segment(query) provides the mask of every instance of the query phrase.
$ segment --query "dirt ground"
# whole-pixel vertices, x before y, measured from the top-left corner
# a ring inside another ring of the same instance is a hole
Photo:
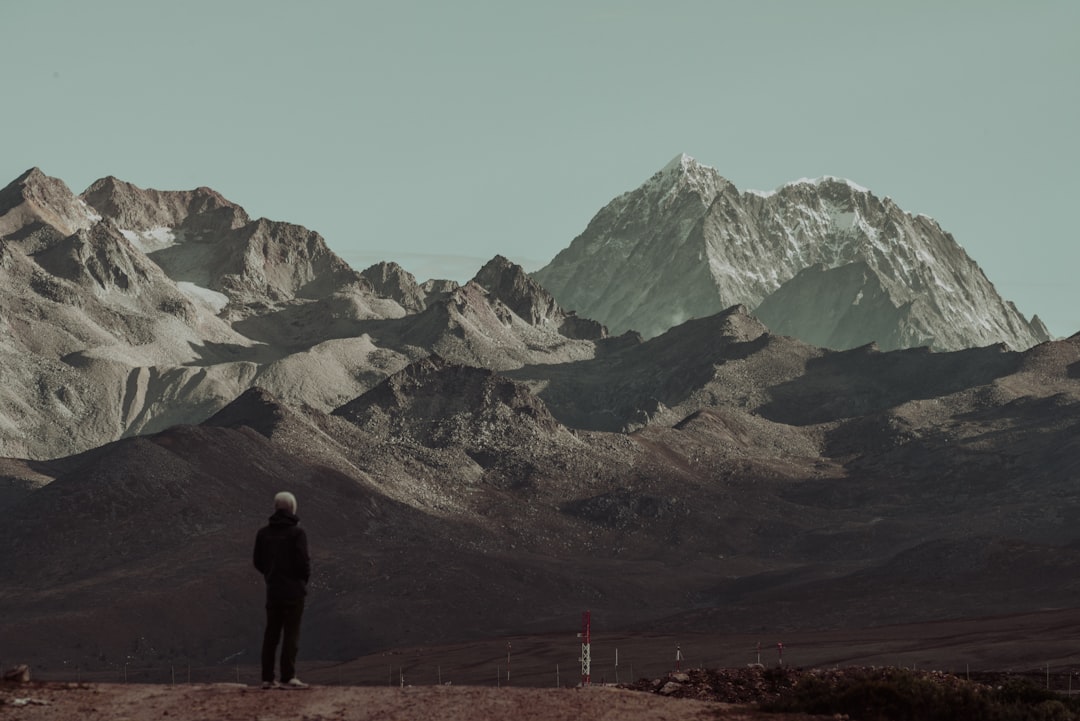
[[[758,713],[752,706],[615,688],[598,684],[582,690],[565,687],[577,681],[579,641],[570,634],[496,639],[428,648],[406,648],[380,652],[344,663],[302,660],[299,670],[311,689],[262,691],[257,685],[258,668],[225,664],[209,668],[170,667],[97,670],[45,667],[31,663],[34,681],[26,684],[0,683],[0,720],[196,721],[273,721],[280,719],[311,721],[400,721],[513,719],[543,721],[573,718],[634,721],[648,719],[754,721],[792,721],[817,717]],[[780,661],[772,639],[783,638],[785,666],[808,668],[879,665],[950,671],[974,677],[977,670],[1016,673],[1052,673],[1055,689],[1072,694],[1080,683],[1075,639],[1080,635],[1080,609],[1063,609],[1032,614],[846,631],[804,632],[765,637],[759,654],[756,646],[765,634],[668,636],[637,633],[598,634],[593,640],[593,682],[617,680],[650,689],[668,678],[678,642],[688,666],[746,673],[750,663],[759,660],[772,669]],[[512,686],[508,686],[507,653],[512,640]],[[741,696],[724,695],[727,700],[743,700]]]
[[[119,721],[160,721],[167,718],[188,721],[376,721],[475,721],[513,719],[520,721],[550,721],[583,717],[596,721],[693,721],[697,720],[746,721],[792,721],[825,717],[763,714],[745,706],[663,697],[651,694],[598,686],[582,689],[489,688],[462,686],[387,688],[336,686],[316,686],[303,690],[268,690],[236,684],[78,684],[33,682],[0,685],[0,719],[25,721],[75,719]]]

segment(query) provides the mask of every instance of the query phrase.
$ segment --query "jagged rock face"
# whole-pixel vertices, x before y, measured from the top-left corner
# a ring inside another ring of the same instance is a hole
[[[454,363],[503,370],[533,363],[559,363],[592,357],[596,350],[594,338],[604,335],[603,330],[583,321],[578,336],[573,335],[577,322],[572,315],[557,311],[550,322],[542,322],[536,325],[523,318],[501,300],[476,281],[472,280],[437,299],[429,296],[427,308],[421,313],[405,318],[399,326],[399,344],[406,347],[425,348]],[[522,274],[520,267],[514,266],[506,271],[512,275]],[[520,305],[526,313],[532,306],[527,299]]]
[[[82,199],[101,215],[110,218],[119,228],[136,233],[149,233],[157,229],[168,229],[197,237],[204,232],[220,232],[226,229],[236,229],[248,223],[250,219],[244,210],[209,188],[201,187],[191,191],[163,191],[152,189],[143,189],[109,175],[93,183],[82,195]]]
[[[451,292],[460,287],[460,283],[456,281],[445,279],[430,279],[419,285],[424,293],[429,295],[434,294],[446,294]]]
[[[512,263],[501,255],[494,258],[482,267],[473,280],[488,291],[491,296],[498,299],[524,320],[535,326],[555,322],[561,319],[561,311],[554,299],[538,283],[527,276],[522,268]]]
[[[844,180],[831,178],[791,183],[772,193],[741,192],[711,169],[681,155],[639,188],[610,202],[564,252],[534,275],[560,303],[606,324],[615,334],[631,328],[650,338],[690,317],[703,317],[740,302],[754,310],[802,271],[818,264],[826,271],[861,262],[888,296],[871,322],[885,334],[874,339],[884,349],[926,344],[942,351],[1004,342],[1015,348],[1026,348],[1050,338],[1040,320],[1027,321],[1011,303],[1005,302],[964,250],[929,217],[908,215],[890,201]],[[789,314],[807,319],[836,318],[835,326],[828,331],[787,317],[785,331],[809,342],[865,337],[865,333],[848,325],[869,319],[866,307],[849,313],[850,293],[810,293],[811,275],[798,279],[795,287],[765,306],[773,321]],[[793,308],[786,299],[798,297],[804,304]]]
[[[221,321],[199,291],[176,283],[111,221],[72,194],[62,182],[43,175],[35,168],[4,190],[4,232],[0,236],[0,341],[4,389],[0,394],[0,454],[47,458],[83,450],[134,432],[158,430],[178,421],[200,419],[241,392],[246,372],[230,364],[201,369],[210,347],[251,345]]]
[[[264,303],[271,304],[298,297],[313,299],[325,297],[349,286],[369,292],[370,284],[329,249],[320,235],[297,225],[259,219],[240,228],[224,238],[225,256],[218,276],[211,281],[211,287],[217,287],[236,302],[245,304]]]
[[[284,401],[328,411],[368,390],[412,361],[437,351],[458,362],[502,368],[591,357],[604,330],[597,323],[560,311],[550,296],[516,266],[503,260],[489,264],[483,277],[526,316],[475,282],[463,287],[451,281],[430,281],[422,287],[400,267],[386,262],[359,274],[330,251],[320,235],[295,224],[250,218],[244,210],[206,187],[184,192],[143,189],[111,177],[95,182],[79,199],[63,183],[32,169],[0,191],[0,355],[4,385],[0,392],[0,454],[47,458],[83,450],[127,435],[159,431],[171,424],[200,422],[253,384],[264,386]]]
[[[136,299],[145,292],[150,292],[151,284],[166,280],[158,267],[141,254],[133,251],[113,227],[103,224],[96,224],[88,229],[81,229],[47,249],[35,254],[34,258],[39,267],[54,277],[92,288],[99,293],[117,292],[127,294]]]
[[[28,238],[42,239],[41,231],[48,229],[45,237],[55,240],[72,234],[78,230],[88,228],[100,218],[88,205],[76,197],[61,180],[47,176],[38,169],[33,168],[0,190],[0,237],[9,242],[24,241]],[[40,242],[21,242],[25,252],[32,253],[41,249],[44,245]]]
[[[632,329],[649,338],[686,320],[717,312],[738,302],[718,296],[707,265],[701,262],[701,249],[693,246],[690,236],[716,194],[731,183],[697,164],[669,164],[635,192],[623,194],[603,208],[576,239],[547,266],[533,274],[562,306],[605,324],[613,335]]]
[[[328,395],[334,404],[365,389],[408,361],[390,356],[389,367],[360,383],[369,368],[364,355],[355,356],[340,348],[319,345],[353,317],[401,317],[401,307],[366,294],[367,282],[330,252],[319,235],[291,224],[249,220],[245,211],[207,188],[181,192],[147,191],[109,177],[92,185],[85,201],[73,195],[62,182],[33,169],[0,192],[0,337],[4,387],[0,395],[0,454],[47,458],[87,449],[128,434],[152,432],[178,422],[199,422],[241,393],[258,376],[273,388],[299,389],[309,374],[295,367],[307,364],[317,377],[342,378],[341,389]],[[296,354],[269,347],[233,328],[226,315],[247,319],[276,312],[279,304],[321,303],[331,311],[324,318],[305,319],[306,344],[294,350],[315,350],[290,363],[282,357]],[[311,392],[308,402],[326,402],[319,392]]]
[[[523,385],[486,369],[448,363],[438,356],[431,356],[408,366],[363,395],[333,412],[376,436],[433,447],[460,446],[472,451],[493,451],[520,448],[527,437],[540,438],[559,432],[560,426],[541,401]]]
[[[234,304],[233,313],[245,314],[242,306],[254,304],[272,305],[298,297],[322,298],[351,285],[370,290],[370,285],[328,249],[319,234],[293,224],[260,219],[252,221],[244,210],[207,187],[188,191],[162,191],[141,188],[109,176],[92,184],[81,197],[100,214],[109,219],[134,246],[148,255],[175,281],[184,282],[225,295]]]
[[[371,285],[375,293],[394,300],[408,312],[421,312],[426,306],[425,299],[426,293],[416,281],[415,277],[395,262],[380,262],[364,270],[361,274]]]
[[[522,268],[502,256],[497,256],[483,266],[472,281],[486,289],[491,296],[501,302],[519,317],[535,327],[549,326],[561,334],[569,338],[598,340],[607,336],[606,329],[599,323],[565,312],[550,294],[542,286],[527,275]]]

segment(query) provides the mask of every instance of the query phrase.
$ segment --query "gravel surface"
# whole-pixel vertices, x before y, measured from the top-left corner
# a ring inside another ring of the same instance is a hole
[[[543,721],[586,717],[594,721],[679,720],[717,719],[729,721],[783,719],[791,721],[816,717],[757,713],[751,707],[675,698],[599,686],[586,689],[493,689],[463,686],[387,688],[320,686],[298,691],[268,690],[233,684],[193,685],[81,684],[32,683],[0,686],[0,718],[24,721],[82,718],[135,721],[178,719],[189,721],[269,721],[303,719],[307,721],[400,721],[512,719],[519,721]]]

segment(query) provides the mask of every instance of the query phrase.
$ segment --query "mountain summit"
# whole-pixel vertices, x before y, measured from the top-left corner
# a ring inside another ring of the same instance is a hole
[[[746,305],[773,330],[820,346],[843,350],[875,341],[884,350],[925,345],[942,351],[1000,343],[1022,350],[1050,338],[1039,318],[1025,319],[1011,302],[1003,300],[978,266],[938,223],[925,215],[911,215],[892,202],[848,180],[828,176],[794,181],[771,192],[741,191],[711,168],[682,153],[636,189],[607,203],[577,238],[534,276],[560,304],[602,322],[615,334],[634,329],[651,338],[690,318],[710,315],[738,303]]]

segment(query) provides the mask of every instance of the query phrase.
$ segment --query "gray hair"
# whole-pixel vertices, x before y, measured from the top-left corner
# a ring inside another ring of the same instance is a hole
[[[276,510],[284,510],[295,515],[297,508],[297,501],[294,495],[289,492],[284,491],[276,494],[274,498],[274,506]]]

